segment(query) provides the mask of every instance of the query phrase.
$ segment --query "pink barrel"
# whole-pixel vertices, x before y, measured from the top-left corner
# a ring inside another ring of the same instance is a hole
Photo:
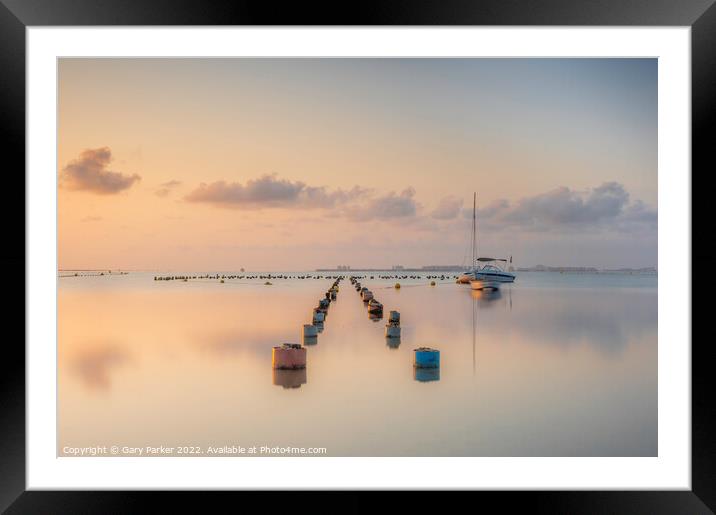
[[[273,368],[278,369],[300,369],[306,367],[306,348],[298,344],[285,343],[280,346],[273,347],[272,360]]]

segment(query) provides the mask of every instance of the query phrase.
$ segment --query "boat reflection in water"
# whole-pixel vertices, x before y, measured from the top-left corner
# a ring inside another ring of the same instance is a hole
[[[273,369],[273,385],[281,386],[285,389],[291,389],[300,388],[301,385],[307,383],[307,377],[306,369]]]
[[[470,290],[472,301],[472,355],[473,377],[476,373],[476,331],[478,315],[477,312],[478,305],[482,308],[493,307],[499,304],[496,301],[502,298],[502,293],[501,289],[472,289]],[[511,290],[508,286],[508,291],[510,302],[510,310],[512,306],[511,295]]]
[[[427,368],[413,367],[413,373],[414,380],[421,382],[440,381],[440,368]]]
[[[483,291],[495,291],[499,290],[500,286],[500,282],[490,279],[484,279],[480,279],[472,280],[469,283],[472,290]]]
[[[501,298],[502,294],[500,289],[484,289],[478,290],[472,289],[470,290],[472,298],[481,301],[489,302],[497,300]]]

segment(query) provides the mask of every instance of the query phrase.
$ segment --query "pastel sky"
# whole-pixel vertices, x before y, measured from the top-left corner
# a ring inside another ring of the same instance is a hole
[[[58,204],[59,268],[105,268],[181,270],[297,270],[342,265],[373,267],[468,263],[473,191],[478,193],[478,254],[513,257],[516,266],[547,265],[613,267],[657,266],[657,60],[650,59],[61,59],[59,65]]]

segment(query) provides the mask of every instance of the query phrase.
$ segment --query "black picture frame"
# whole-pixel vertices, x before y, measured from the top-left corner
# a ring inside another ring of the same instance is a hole
[[[691,26],[692,61],[692,227],[703,227],[710,219],[704,208],[708,187],[694,188],[693,182],[716,169],[710,139],[716,120],[716,0],[444,0],[438,1],[407,0],[387,2],[308,3],[208,0],[0,0],[0,140],[8,194],[0,204],[6,231],[14,241],[8,242],[0,259],[12,292],[24,292],[7,302],[3,317],[8,327],[24,319],[25,300],[25,224],[12,223],[24,212],[25,166],[25,30],[27,26],[142,25],[460,25]],[[712,342],[708,339],[692,338],[692,342],[670,342],[692,346],[692,491],[556,492],[476,492],[469,502],[499,503],[500,509],[526,509],[539,513],[710,513],[716,510],[716,430],[714,423]],[[105,513],[146,511],[150,503],[160,502],[164,511],[205,511],[207,496],[227,497],[235,493],[26,491],[25,386],[25,352],[19,336],[4,341],[0,379],[0,509],[12,513]],[[341,506],[340,512],[370,509],[373,503],[353,491],[339,498],[332,493],[324,494],[328,502]],[[695,239],[693,230],[692,270],[707,270],[715,257],[707,244]],[[286,504],[301,511],[301,498],[288,500],[285,493],[239,493],[274,506]],[[424,510],[445,508],[445,504],[415,492],[403,500]],[[709,310],[709,302],[697,302],[695,298],[683,300],[692,304],[692,315]],[[709,291],[713,279],[711,273],[699,275],[699,291]],[[684,271],[679,270],[679,280],[684,280]]]

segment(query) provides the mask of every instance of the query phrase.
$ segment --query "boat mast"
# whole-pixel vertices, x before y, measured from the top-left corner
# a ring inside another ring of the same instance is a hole
[[[473,271],[476,267],[476,192],[474,192],[473,205],[472,236],[472,265]]]

